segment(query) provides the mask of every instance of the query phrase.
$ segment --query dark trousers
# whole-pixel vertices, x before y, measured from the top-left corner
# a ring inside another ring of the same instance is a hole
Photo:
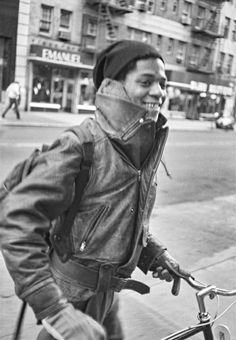
[[[117,294],[114,295],[111,291],[104,293],[98,293],[87,301],[81,302],[73,306],[78,309],[94,318],[97,321],[104,326],[107,334],[107,340],[123,340],[123,333],[120,320],[118,315],[119,307],[119,302]],[[43,328],[39,334],[36,340],[53,340],[54,338]]]
[[[2,114],[3,119],[7,113],[12,106],[14,105],[14,109],[18,120],[19,118],[20,120],[20,117],[18,105],[18,99],[14,98],[9,98],[9,103],[8,105]]]

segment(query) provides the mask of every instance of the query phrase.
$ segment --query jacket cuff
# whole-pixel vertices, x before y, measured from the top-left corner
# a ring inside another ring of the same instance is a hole
[[[25,301],[26,301],[33,310],[38,321],[39,321],[51,315],[55,314],[62,309],[67,301],[63,295],[60,289],[54,281],[49,282],[42,282],[38,285],[28,294],[27,293],[20,297]]]
[[[157,240],[156,240],[151,236],[149,236],[147,246],[143,248],[140,256],[139,261],[137,266],[146,274],[149,271],[153,264],[156,259],[157,258],[162,255],[167,248],[163,245]]]

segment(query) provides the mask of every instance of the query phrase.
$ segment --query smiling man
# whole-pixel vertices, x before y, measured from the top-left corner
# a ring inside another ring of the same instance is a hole
[[[73,200],[75,188],[75,179],[78,175],[83,154],[82,149],[82,141],[70,131],[65,131],[52,145],[48,151],[39,155],[30,174],[7,197],[7,204],[1,212],[1,243],[7,266],[15,282],[17,294],[32,307],[38,320],[45,327],[37,339],[80,340],[111,339],[123,339],[122,330],[118,317],[118,293],[123,289],[131,289],[142,294],[148,293],[150,288],[141,282],[131,279],[132,273],[137,266],[145,273],[151,271],[154,277],[168,281],[175,281],[171,292],[177,296],[181,277],[189,277],[189,273],[184,271],[161,243],[152,237],[149,231],[149,221],[156,195],[156,175],[161,159],[168,133],[166,120],[160,111],[166,96],[166,78],[164,61],[158,52],[151,46],[140,42],[124,40],[108,46],[98,57],[93,74],[94,83],[97,90],[95,119],[86,119],[79,128],[85,132],[89,130],[93,140],[94,155],[90,171],[90,177],[81,199],[71,232],[68,252],[71,258],[65,263],[57,250],[51,249],[50,255],[46,251],[45,233],[51,230],[51,223],[62,223],[64,214]]]

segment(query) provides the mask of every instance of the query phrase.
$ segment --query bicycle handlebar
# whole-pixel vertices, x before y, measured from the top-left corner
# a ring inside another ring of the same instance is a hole
[[[213,293],[217,295],[226,296],[235,296],[236,294],[236,289],[230,290],[219,288],[215,287],[217,286],[210,285],[210,286],[206,284],[200,282],[194,279],[194,277],[190,276],[191,277],[187,277],[183,278],[191,287],[199,291],[203,290],[204,289],[209,288],[209,293]]]

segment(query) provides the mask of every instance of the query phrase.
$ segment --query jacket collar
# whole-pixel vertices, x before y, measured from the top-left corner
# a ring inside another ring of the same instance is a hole
[[[109,137],[120,140],[125,140],[136,131],[145,124],[151,124],[150,119],[145,119],[146,110],[141,106],[134,103],[130,101],[123,87],[119,82],[109,79],[105,79],[102,84],[96,96],[96,102],[95,102],[97,109],[95,113],[95,117],[99,124]],[[159,114],[157,123],[152,122],[153,125],[155,123],[157,130],[166,124],[167,120],[162,114]]]

